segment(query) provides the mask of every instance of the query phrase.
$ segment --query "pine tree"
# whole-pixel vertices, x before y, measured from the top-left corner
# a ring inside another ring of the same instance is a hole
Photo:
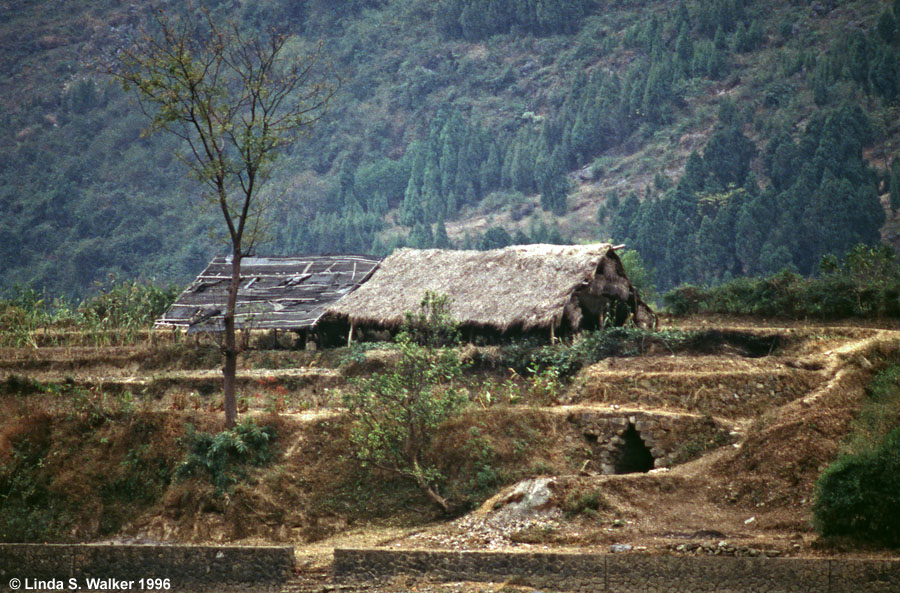
[[[744,275],[750,276],[760,273],[759,258],[764,244],[766,240],[768,227],[772,214],[766,206],[763,198],[759,197],[747,203],[740,209],[735,226],[734,239],[735,245],[740,247],[736,251],[737,259],[740,265],[740,272]]]
[[[634,222],[639,210],[641,206],[638,197],[634,192],[630,192],[626,198],[622,201],[618,207],[614,209],[610,224],[610,231],[615,242],[629,242],[634,235]]]
[[[895,15],[892,11],[886,9],[881,14],[877,22],[876,29],[877,34],[884,43],[889,45],[894,43],[897,39],[897,23]]]
[[[829,99],[832,80],[829,74],[829,67],[825,59],[818,61],[816,67],[810,76],[812,80],[811,84],[813,91],[814,102],[820,107],[827,105]]]
[[[898,57],[896,52],[893,48],[886,46],[881,46],[876,52],[875,56],[872,61],[869,75],[869,79],[873,88],[878,95],[890,102],[894,101],[898,95],[898,76],[900,76],[900,64],[898,64]]]
[[[433,243],[433,239],[430,225],[421,223],[417,223],[413,228],[408,238],[407,243],[410,247],[421,249],[427,249],[432,247]]]
[[[672,75],[670,64],[667,60],[660,60],[651,65],[644,90],[641,105],[641,110],[644,116],[651,121],[656,122],[662,121],[671,91]]]
[[[677,185],[680,190],[690,194],[695,194],[703,190],[707,173],[706,166],[703,159],[695,149],[689,156],[685,166],[685,171]]]
[[[439,166],[432,162],[428,162],[425,167],[423,180],[421,200],[424,217],[423,222],[431,222],[436,221],[439,217],[444,216],[444,202],[441,191],[441,178]]]
[[[452,245],[446,231],[444,220],[441,219],[436,223],[433,235],[433,247],[440,249],[448,249],[452,248]]]
[[[720,184],[722,189],[727,188],[729,184],[743,185],[750,170],[751,159],[756,155],[756,149],[752,142],[746,137],[737,125],[728,125],[716,131],[711,138],[704,150],[703,160],[707,169]]]
[[[681,26],[679,34],[677,39],[675,48],[676,56],[678,60],[680,69],[684,73],[689,73],[694,54],[694,46],[690,31],[690,26],[689,22],[684,22]]]
[[[546,164],[546,168],[541,174],[541,185],[539,189],[541,193],[541,204],[544,209],[559,215],[564,214],[567,206],[566,201],[570,186],[561,154],[557,150],[549,159]]]
[[[890,203],[892,209],[895,213],[900,211],[900,158],[895,157],[891,165],[889,181]]]
[[[486,194],[496,189],[500,186],[502,166],[502,161],[499,148],[496,142],[491,142],[488,152],[488,156],[481,168],[480,173],[481,185],[482,191]]]
[[[494,226],[487,229],[485,233],[479,241],[477,249],[482,250],[486,250],[497,249],[509,246],[513,243],[513,239],[506,230],[501,227]]]

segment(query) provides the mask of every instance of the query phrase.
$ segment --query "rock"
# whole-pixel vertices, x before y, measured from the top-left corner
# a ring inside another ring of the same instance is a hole
[[[516,485],[514,490],[493,506],[494,511],[509,520],[513,520],[535,515],[551,510],[552,505],[553,491],[556,486],[555,478],[544,477],[523,481]]]
[[[610,546],[610,553],[621,553],[631,551],[633,548],[633,546],[629,544],[614,544]]]

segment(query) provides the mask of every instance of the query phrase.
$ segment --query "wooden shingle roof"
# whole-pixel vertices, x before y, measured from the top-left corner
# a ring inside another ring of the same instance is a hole
[[[361,285],[374,271],[380,260],[374,257],[351,255],[330,256],[266,257],[245,257],[241,264],[241,280],[236,311],[236,324],[237,328],[304,330],[313,328],[322,316],[326,308]],[[190,332],[210,332],[222,331],[227,291],[231,276],[231,258],[216,257],[156,323],[156,327],[176,327],[186,329]]]

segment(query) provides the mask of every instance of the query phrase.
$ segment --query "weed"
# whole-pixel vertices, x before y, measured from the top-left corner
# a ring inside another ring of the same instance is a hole
[[[272,458],[271,443],[276,437],[276,432],[273,426],[259,426],[251,419],[228,430],[215,434],[196,431],[192,425],[188,425],[186,434],[179,442],[187,449],[186,457],[178,466],[175,473],[176,478],[182,479],[202,474],[206,476],[215,488],[216,495],[220,496],[230,491],[233,486],[247,477],[246,466],[260,466],[268,464]]]
[[[595,488],[587,492],[583,491],[575,490],[568,493],[563,501],[562,508],[568,518],[574,517],[578,515],[584,515],[593,518],[597,516],[598,511],[611,508],[599,488]]]
[[[501,471],[497,467],[497,454],[488,440],[483,437],[480,427],[472,426],[469,430],[470,437],[465,446],[466,452],[473,460],[473,472],[466,485],[466,498],[468,503],[473,505],[493,493],[505,481]]]
[[[654,332],[638,328],[615,327],[586,332],[567,342],[551,345],[537,345],[532,341],[524,340],[504,347],[501,352],[501,363],[526,376],[534,377],[540,375],[549,369],[555,374],[555,379],[559,381],[570,379],[579,369],[609,357],[616,356],[636,356],[644,354],[656,346],[661,346],[673,351],[690,343],[694,333],[675,330],[669,330]],[[534,386],[547,390],[553,387],[553,376],[546,376]]]
[[[98,294],[74,306],[58,298],[50,303],[30,287],[18,287],[13,290],[11,297],[0,300],[0,345],[7,347],[38,347],[38,337],[43,338],[49,334],[56,343],[62,339],[61,330],[75,330],[87,337],[89,342],[98,345],[133,342],[143,329],[149,328],[174,300],[178,291],[173,285],[165,288],[150,284],[128,282],[118,283],[113,276],[106,285],[97,284]]]

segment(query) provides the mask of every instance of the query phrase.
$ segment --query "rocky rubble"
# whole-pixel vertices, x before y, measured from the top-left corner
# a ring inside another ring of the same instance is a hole
[[[419,546],[464,550],[475,549],[494,550],[517,546],[526,546],[512,541],[511,535],[526,529],[553,529],[559,526],[563,512],[554,504],[554,495],[557,484],[556,479],[544,477],[521,482],[509,493],[492,502],[486,503],[487,511],[470,514],[453,522],[439,533],[423,532],[410,536],[409,543]]]

